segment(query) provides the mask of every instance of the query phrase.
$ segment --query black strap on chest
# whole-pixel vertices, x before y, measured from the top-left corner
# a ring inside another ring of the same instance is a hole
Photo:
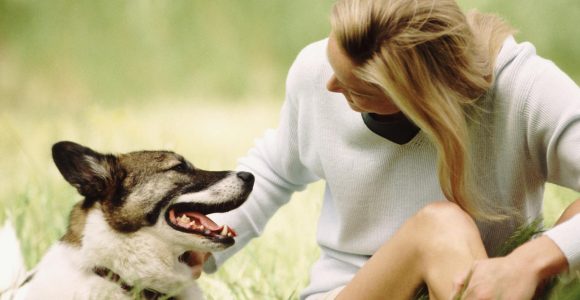
[[[400,112],[395,114],[386,116],[381,116],[371,113],[361,113],[362,117],[365,124],[372,132],[390,141],[400,145],[408,143],[419,133],[420,129],[402,113]]]

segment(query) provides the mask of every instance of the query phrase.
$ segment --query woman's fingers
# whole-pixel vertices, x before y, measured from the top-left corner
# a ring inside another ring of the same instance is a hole
[[[184,253],[184,254],[180,256],[180,260],[190,266],[192,271],[192,277],[196,279],[200,277],[203,270],[203,265],[208,259],[211,253],[207,252],[201,252],[189,251]]]
[[[450,298],[450,300],[460,300],[462,297],[468,284],[470,278],[472,273],[471,269],[462,273],[455,278],[453,282],[452,292]]]

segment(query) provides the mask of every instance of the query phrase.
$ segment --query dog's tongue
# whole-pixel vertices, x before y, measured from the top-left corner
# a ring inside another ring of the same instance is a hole
[[[194,218],[200,221],[201,225],[202,225],[206,228],[212,231],[216,231],[221,230],[223,229],[223,225],[221,226],[218,225],[213,221],[204,215],[200,213],[196,212],[187,212],[184,214],[191,218]]]

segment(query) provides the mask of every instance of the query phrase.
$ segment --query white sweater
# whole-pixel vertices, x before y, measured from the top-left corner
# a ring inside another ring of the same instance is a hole
[[[325,85],[332,72],[325,55],[327,40],[322,40],[303,49],[288,72],[286,100],[282,108],[279,128],[269,131],[241,161],[239,169],[250,171],[256,176],[255,188],[250,198],[241,208],[229,213],[211,216],[218,222],[232,225],[239,234],[235,246],[214,256],[205,269],[210,272],[260,233],[272,215],[289,200],[293,192],[304,189],[308,184],[321,179],[326,181],[324,199],[317,230],[317,241],[323,253],[312,269],[310,283],[301,297],[330,290],[347,283],[372,254],[393,235],[403,222],[427,204],[444,198],[438,183],[436,168],[436,150],[422,131],[408,143],[400,146],[372,133],[365,125],[360,114],[351,110],[342,94],[327,92]],[[580,88],[551,62],[536,55],[534,47],[528,43],[517,44],[513,38],[507,38],[497,60],[495,85],[480,102],[485,112],[477,117],[471,130],[477,179],[484,196],[502,206],[514,207],[530,220],[541,216],[544,184],[550,182],[580,191]],[[547,234],[564,252],[572,268],[580,267],[580,215],[550,230]],[[479,224],[486,248],[491,256],[522,221],[513,221],[492,225]]]

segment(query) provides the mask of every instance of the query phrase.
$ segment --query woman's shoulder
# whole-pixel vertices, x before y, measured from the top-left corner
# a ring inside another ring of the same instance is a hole
[[[521,73],[521,71],[530,68],[534,69],[532,65],[537,64],[539,58],[536,53],[536,48],[529,42],[517,42],[513,36],[509,36],[504,42],[498,54],[495,62],[494,75],[496,79],[496,83],[506,83],[506,81],[519,80],[524,79],[527,77],[533,77],[535,72],[531,72]]]
[[[519,120],[522,125],[529,124],[533,117],[533,123],[556,124],[563,120],[562,115],[573,111],[580,112],[580,90],[575,82],[552,61],[538,55],[534,46],[528,42],[517,43],[514,38],[509,38],[505,42],[496,62],[496,77],[493,89],[493,101],[496,114],[503,114],[504,119]]]
[[[326,51],[327,39],[323,39],[312,43],[303,48],[299,53],[293,63],[289,71],[287,79],[287,89],[292,90],[299,88],[304,88],[313,84],[317,85],[321,84],[325,84],[327,78],[332,72],[331,68],[327,60]]]
[[[324,63],[327,61],[326,54],[326,50],[327,46],[328,38],[324,38],[326,39],[319,40],[309,44],[302,49],[299,53],[294,63],[295,64],[317,65],[318,64]]]
[[[494,72],[495,81],[494,84],[494,90],[497,96],[510,98],[510,102],[519,99],[525,101],[532,93],[541,92],[541,89],[559,87],[566,89],[577,89],[576,84],[553,62],[538,55],[533,44],[529,42],[518,42],[512,37],[508,37],[504,43],[497,57]],[[545,83],[550,83],[547,87]]]

